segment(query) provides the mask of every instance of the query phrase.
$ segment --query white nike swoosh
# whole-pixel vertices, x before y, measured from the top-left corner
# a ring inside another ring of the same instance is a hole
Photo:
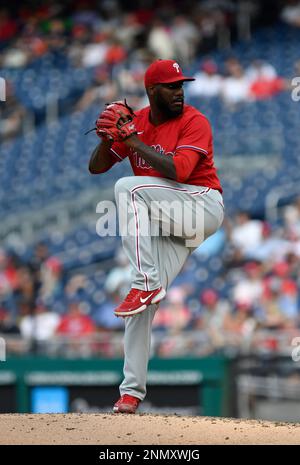
[[[143,134],[145,132],[143,131],[139,131],[138,130],[137,135]]]
[[[147,297],[144,299],[140,298],[141,303],[145,303],[154,293],[151,294]]]

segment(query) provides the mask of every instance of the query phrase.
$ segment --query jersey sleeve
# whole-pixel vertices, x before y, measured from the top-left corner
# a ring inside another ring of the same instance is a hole
[[[211,144],[212,134],[211,127],[209,121],[205,117],[200,114],[198,114],[189,119],[189,120],[182,129],[179,137],[177,146],[175,150],[184,149],[193,150],[200,153],[204,155],[208,155],[210,142]]]
[[[190,176],[199,161],[199,156],[208,156],[209,152],[209,147],[212,140],[212,133],[209,121],[204,117],[199,114],[190,119],[183,128],[180,135],[173,160],[175,165],[178,182],[185,182]]]
[[[177,181],[182,183],[186,182],[199,161],[199,153],[194,150],[188,149],[181,149],[176,151],[176,153],[173,159],[175,166],[176,171]]]

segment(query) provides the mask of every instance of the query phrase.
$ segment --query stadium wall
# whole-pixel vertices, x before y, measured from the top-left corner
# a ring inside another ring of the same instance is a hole
[[[39,357],[29,357],[25,358],[11,358],[0,364],[0,413],[41,413],[92,412],[109,412],[118,395],[118,386],[122,378],[123,361],[119,359],[55,359]],[[230,367],[230,360],[222,356],[213,356],[205,358],[165,359],[151,359],[149,368],[147,397],[143,403],[141,411],[156,413],[215,416],[228,416],[228,408]]]

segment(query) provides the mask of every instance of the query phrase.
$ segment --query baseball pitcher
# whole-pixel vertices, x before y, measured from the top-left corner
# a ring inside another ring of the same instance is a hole
[[[178,63],[172,60],[156,60],[146,70],[144,81],[150,105],[134,113],[125,101],[108,104],[96,122],[96,133],[102,139],[91,155],[89,169],[92,174],[103,173],[128,156],[135,176],[120,178],[114,187],[119,216],[127,215],[125,223],[131,227],[121,229],[123,247],[132,265],[132,287],[126,298],[115,310],[116,316],[125,318],[124,360],[124,379],[120,387],[120,398],[112,409],[118,413],[135,413],[140,402],[145,398],[152,320],[161,300],[165,297],[167,289],[178,274],[192,251],[221,226],[224,215],[221,185],[214,166],[212,133],[210,124],[206,117],[195,108],[184,103],[183,83],[194,79],[184,75]]]

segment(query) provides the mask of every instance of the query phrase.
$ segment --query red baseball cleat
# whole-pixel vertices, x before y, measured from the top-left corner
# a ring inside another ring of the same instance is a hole
[[[166,291],[161,287],[155,290],[149,291],[145,291],[133,288],[132,288],[123,302],[118,306],[114,312],[115,315],[123,317],[130,316],[137,314],[143,311],[151,304],[159,303],[166,295]]]
[[[141,401],[137,398],[133,396],[125,394],[121,396],[119,400],[114,404],[113,411],[115,413],[121,413],[134,414],[136,411]]]

